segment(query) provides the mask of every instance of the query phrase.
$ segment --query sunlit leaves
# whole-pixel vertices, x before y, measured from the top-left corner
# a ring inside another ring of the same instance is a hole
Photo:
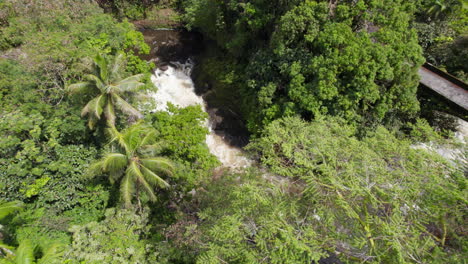
[[[126,102],[124,98],[130,94],[138,92],[141,87],[146,84],[140,82],[144,76],[143,74],[134,75],[123,79],[120,78],[124,65],[124,58],[121,53],[112,58],[104,56],[98,55],[94,58],[92,70],[96,73],[87,75],[88,82],[82,82],[70,85],[66,89],[71,93],[82,93],[82,95],[98,95],[86,104],[82,111],[82,116],[88,115],[89,119],[89,126],[92,130],[99,119],[100,120],[103,113],[109,126],[114,126],[116,118],[115,109],[117,109],[131,117],[138,118],[142,117],[138,110]]]
[[[444,254],[433,255],[432,248],[437,247],[441,249],[446,247],[445,238],[451,237],[454,248],[461,248],[463,243],[459,238],[466,201],[466,179],[460,180],[460,168],[451,167],[443,158],[425,151],[412,148],[408,140],[394,138],[396,137],[382,126],[362,140],[353,137],[354,129],[338,119],[326,118],[309,123],[297,118],[286,118],[272,122],[264,132],[263,136],[252,143],[249,148],[256,151],[262,163],[271,168],[274,173],[304,182],[304,206],[314,203],[317,216],[321,224],[314,229],[336,246],[337,250],[352,260],[359,254],[361,259],[381,263],[395,263],[416,260],[421,261],[440,260],[444,259]],[[453,257],[458,258],[456,252]]]
[[[111,139],[111,148],[114,152],[105,153],[102,158],[91,166],[89,174],[99,175],[103,173],[108,175],[111,183],[120,183],[120,193],[121,199],[127,208],[131,207],[133,198],[136,197],[140,203],[140,192],[146,194],[151,201],[156,201],[157,197],[155,191],[156,187],[163,188],[169,187],[169,183],[160,176],[173,176],[175,168],[169,160],[164,158],[153,156],[156,154],[147,151],[147,147],[157,142],[157,132],[146,124],[140,122],[120,132],[114,126],[108,129]]]

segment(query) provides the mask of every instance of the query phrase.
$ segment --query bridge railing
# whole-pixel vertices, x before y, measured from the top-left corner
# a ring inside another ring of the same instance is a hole
[[[467,84],[454,76],[437,68],[431,64],[430,63],[426,63],[422,66],[425,68],[429,70],[447,80],[466,90],[468,90],[468,84]]]

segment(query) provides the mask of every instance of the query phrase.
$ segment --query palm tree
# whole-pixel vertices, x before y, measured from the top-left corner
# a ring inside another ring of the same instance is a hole
[[[124,100],[125,96],[136,93],[140,87],[144,85],[141,81],[145,74],[139,74],[128,77],[121,80],[121,69],[124,64],[123,54],[119,54],[111,60],[99,55],[94,58],[92,66],[92,73],[85,76],[86,81],[73,84],[68,86],[67,89],[71,94],[91,94],[96,96],[86,104],[81,113],[83,117],[87,115],[89,119],[88,124],[92,130],[99,119],[104,115],[109,126],[114,126],[116,118],[115,111],[116,108],[129,116],[137,118],[141,118],[141,113]]]
[[[19,246],[14,253],[7,256],[5,263],[12,264],[35,264],[33,263],[41,264],[45,264],[62,263],[62,257],[64,253],[64,246],[60,244],[53,244],[46,249],[42,251],[41,258],[36,260],[35,251],[37,247],[29,240],[24,240]]]
[[[466,3],[464,1],[456,0],[432,0],[429,4],[429,5],[427,9],[427,13],[433,18],[438,19],[448,16],[454,12],[454,11],[463,6],[466,6]]]
[[[17,201],[8,202],[0,200],[0,220],[12,213],[21,209],[22,207],[22,206],[21,202]]]
[[[36,246],[34,246],[30,240],[23,240],[15,251],[13,247],[0,243],[0,256],[4,256],[7,258],[1,263],[22,264],[31,264],[35,263],[40,264],[46,264],[61,263],[61,256],[63,255],[63,251],[64,247],[60,244],[54,244],[50,245],[47,249],[41,252],[42,257],[36,261],[34,251],[35,253]],[[14,201],[10,202],[0,201],[0,219],[1,219],[14,212],[22,209],[22,205],[19,201]]]
[[[18,201],[14,201],[10,202],[2,201],[0,199],[0,220],[4,218],[8,215],[16,211],[18,211],[22,209],[22,204]],[[3,255],[8,255],[12,254],[12,247],[9,246],[4,244],[0,242],[0,256]],[[0,236],[1,238],[1,234],[0,232]]]
[[[111,184],[120,181],[120,192],[121,198],[127,208],[131,207],[133,196],[137,199],[139,208],[141,209],[140,192],[145,192],[151,201],[156,201],[155,187],[167,188],[169,185],[160,175],[172,176],[174,171],[172,163],[167,159],[160,157],[155,157],[158,147],[156,144],[156,131],[148,126],[138,123],[119,133],[114,127],[110,127],[108,130],[111,137],[112,151],[107,153],[97,162],[90,167],[91,176],[103,173],[107,173]]]

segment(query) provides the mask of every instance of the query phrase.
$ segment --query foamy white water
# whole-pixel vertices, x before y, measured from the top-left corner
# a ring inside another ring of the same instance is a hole
[[[157,104],[156,111],[167,111],[167,103],[171,103],[180,107],[186,107],[192,105],[201,105],[204,112],[206,112],[205,103],[201,96],[196,95],[193,82],[190,76],[193,68],[193,62],[190,60],[183,64],[177,62],[173,63],[176,67],[168,66],[168,70],[164,71],[157,69],[151,79],[158,89],[156,93],[151,94]],[[209,130],[209,134],[206,138],[206,143],[211,153],[216,156],[225,167],[239,168],[247,167],[251,165],[251,161],[244,156],[242,150],[239,148],[231,146],[220,136],[214,133],[214,132],[208,119],[205,124]]]
[[[468,168],[468,157],[467,153],[468,149],[467,145],[468,137],[468,122],[454,116],[456,124],[456,129],[453,140],[458,144],[449,143],[451,144],[442,144],[434,142],[420,143],[412,145],[413,148],[418,149],[424,149],[428,151],[435,152],[456,166],[458,164],[464,168]]]

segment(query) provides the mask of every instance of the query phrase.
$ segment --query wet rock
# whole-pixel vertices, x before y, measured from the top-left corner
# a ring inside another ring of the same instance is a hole
[[[140,54],[141,58],[148,60],[157,56],[162,61],[166,62],[175,61],[185,62],[190,57],[195,56],[203,50],[204,46],[203,37],[201,34],[193,32],[189,32],[182,30],[166,30],[158,29],[160,30],[138,27],[143,34],[146,42],[150,47],[153,53],[146,55]]]
[[[328,253],[330,254],[327,258],[323,258],[318,261],[319,264],[343,264],[336,254],[332,253]]]
[[[209,115],[211,123],[213,129],[217,130],[219,125],[223,122],[223,117],[217,114],[218,110],[217,108],[210,108],[212,109],[207,109],[207,111]]]

